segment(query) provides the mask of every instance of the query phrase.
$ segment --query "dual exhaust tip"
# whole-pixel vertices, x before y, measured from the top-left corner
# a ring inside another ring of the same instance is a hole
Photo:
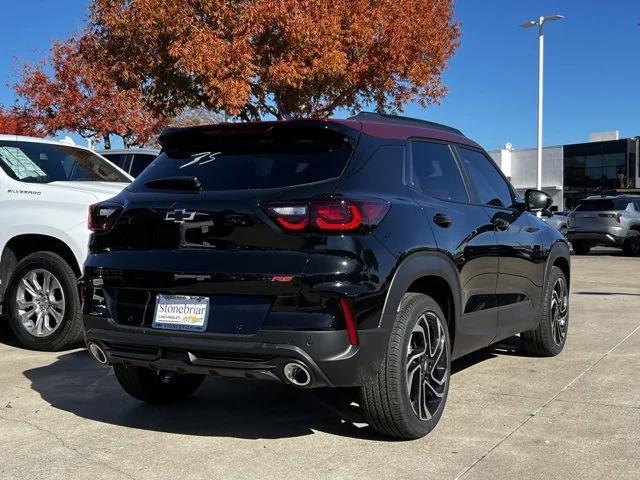
[[[105,365],[109,364],[108,358],[101,346],[93,342],[88,345],[88,349],[90,353],[100,364]]]

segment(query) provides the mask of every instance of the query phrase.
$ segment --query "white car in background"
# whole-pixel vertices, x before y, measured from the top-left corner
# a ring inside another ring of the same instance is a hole
[[[132,177],[109,161],[88,149],[56,141],[10,135],[0,135],[0,303],[2,312],[19,341],[28,348],[55,351],[75,346],[83,339],[80,298],[77,284],[87,252],[89,233],[87,226],[88,209],[91,204],[105,200],[117,194],[130,183]]]

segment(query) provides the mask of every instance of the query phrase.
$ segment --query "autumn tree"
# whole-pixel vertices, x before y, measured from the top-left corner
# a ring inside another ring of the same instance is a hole
[[[226,120],[223,114],[213,112],[204,108],[187,108],[168,122],[168,126],[173,127],[190,127],[202,125],[208,125],[225,122]]]
[[[24,108],[38,123],[45,134],[52,135],[60,131],[73,131],[84,137],[98,137],[103,139],[106,148],[110,148],[110,135],[120,136],[126,146],[145,144],[152,138],[166,125],[167,117],[155,113],[147,107],[142,90],[134,87],[123,88],[116,83],[99,59],[86,57],[77,48],[78,44],[76,40],[72,39],[64,43],[57,43],[52,47],[50,59],[38,65],[25,67],[22,80],[14,88],[23,101]]]
[[[43,136],[45,133],[37,119],[33,117],[27,109],[17,106],[7,108],[0,105],[0,134],[36,136]]]
[[[199,106],[247,119],[258,119],[265,115],[281,118],[305,116],[329,116],[337,109],[357,110],[372,104],[378,111],[400,111],[407,102],[415,101],[424,106],[440,100],[447,91],[440,78],[458,43],[459,27],[453,18],[452,0],[183,0],[94,0],[90,8],[90,20],[82,42],[83,51],[92,57],[108,59],[104,63],[124,86],[143,85],[150,106],[157,112],[172,114],[185,107]]]

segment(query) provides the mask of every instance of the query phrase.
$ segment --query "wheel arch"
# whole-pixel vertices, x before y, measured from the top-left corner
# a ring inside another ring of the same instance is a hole
[[[427,251],[411,254],[401,261],[396,270],[389,287],[380,322],[381,327],[390,329],[400,308],[404,295],[409,292],[422,293],[429,295],[440,305],[447,320],[453,350],[461,309],[459,277],[451,259],[439,252]]]
[[[564,242],[557,242],[552,245],[547,263],[545,274],[545,284],[552,267],[555,266],[559,267],[563,272],[567,281],[567,283],[570,287],[571,274],[570,259],[569,246]]]
[[[81,269],[75,256],[72,249],[63,241],[55,237],[42,234],[34,234],[30,233],[17,235],[11,238],[6,244],[0,257],[0,300],[3,300],[5,291],[13,273],[18,263],[28,255],[40,251],[48,251],[57,254],[66,261],[77,276],[81,275]]]

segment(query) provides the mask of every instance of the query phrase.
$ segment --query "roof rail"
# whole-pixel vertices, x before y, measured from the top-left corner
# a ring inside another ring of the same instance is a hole
[[[349,118],[351,120],[369,120],[383,122],[423,126],[428,128],[440,130],[463,136],[465,135],[459,130],[455,128],[442,124],[425,120],[408,117],[372,112],[361,112]]]

